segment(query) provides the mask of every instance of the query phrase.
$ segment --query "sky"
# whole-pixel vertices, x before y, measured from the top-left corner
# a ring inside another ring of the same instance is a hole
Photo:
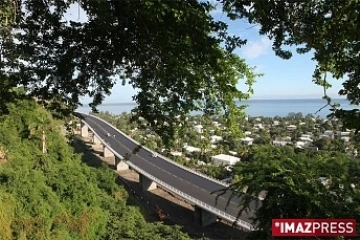
[[[215,19],[220,20],[228,24],[230,34],[236,35],[248,40],[247,44],[234,52],[248,62],[248,65],[257,67],[257,72],[265,75],[258,78],[254,86],[254,93],[250,99],[320,99],[323,95],[323,88],[312,83],[312,75],[317,62],[311,61],[312,53],[300,55],[295,52],[295,48],[290,48],[294,54],[290,60],[285,60],[280,58],[275,55],[272,49],[272,42],[265,36],[260,36],[258,32],[259,26],[251,25],[245,20],[230,21],[222,11],[219,4],[212,14]],[[130,85],[122,86],[120,82],[112,88],[112,94],[104,99],[104,103],[127,103],[132,102],[132,97],[136,92]],[[78,7],[73,6],[66,15],[66,20],[75,20],[84,21],[85,13],[80,13]],[[334,98],[339,97],[337,93],[341,88],[341,80],[328,79],[333,86],[332,88],[327,90],[328,95]],[[90,102],[90,98],[85,97],[81,100],[84,103]],[[238,88],[245,90],[242,86],[243,81],[239,80]],[[214,2],[216,4],[215,0],[209,0]]]

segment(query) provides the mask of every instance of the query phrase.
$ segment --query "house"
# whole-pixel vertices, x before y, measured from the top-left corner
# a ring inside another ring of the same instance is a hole
[[[212,124],[216,127],[222,126],[221,125],[219,122],[215,121],[213,121]]]
[[[306,142],[301,141],[297,141],[295,144],[295,147],[298,148],[302,149],[302,148],[306,147],[307,143],[306,145]]]
[[[223,140],[223,138],[221,136],[213,135],[211,136],[210,137],[210,142],[212,143],[216,143]]]
[[[201,125],[195,125],[194,128],[197,133],[203,133],[203,126]]]
[[[287,130],[292,131],[296,130],[298,128],[294,125],[289,125],[288,127],[287,125]]]
[[[250,144],[251,146],[253,142],[254,140],[255,139],[248,137],[244,137],[246,138],[242,138],[241,141],[242,143],[249,146]]]
[[[173,156],[182,156],[182,152],[172,151],[169,153]]]
[[[285,136],[287,137],[283,137],[282,140],[283,141],[288,141],[289,142],[293,139],[289,136]]]
[[[264,129],[264,127],[262,123],[258,123],[253,125],[255,126],[252,128],[257,129]]]
[[[322,139],[323,138],[330,138],[330,136],[326,134],[322,134],[318,137]]]
[[[184,146],[184,150],[189,153],[196,152],[200,152],[201,150],[202,149],[190,146]]]
[[[304,142],[313,142],[313,140],[312,139],[307,137],[301,136],[299,139]]]
[[[230,154],[234,156],[238,155],[237,154],[237,152],[233,151],[229,151],[229,155]]]
[[[350,141],[350,137],[346,136],[344,136],[340,138],[345,142],[349,142]]]
[[[311,138],[313,137],[312,134],[302,134],[301,137],[306,138],[312,139]]]
[[[220,155],[213,156],[211,157],[213,162],[216,166],[220,166],[222,165],[227,166],[231,166],[240,161],[240,158],[229,155],[223,154],[218,154]]]
[[[345,136],[349,136],[351,133],[347,131],[345,132],[340,132],[340,134],[339,135],[344,137]]]
[[[273,143],[274,146],[286,146],[289,142],[288,141],[284,141],[274,140]]]
[[[323,134],[331,136],[335,135],[333,134],[335,133],[331,130],[326,130],[326,132],[325,130]]]

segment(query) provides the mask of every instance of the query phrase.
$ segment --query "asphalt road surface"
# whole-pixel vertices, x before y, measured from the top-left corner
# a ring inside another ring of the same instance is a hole
[[[132,152],[138,145],[125,137],[108,124],[94,117],[88,115],[82,114],[86,123],[93,128],[96,132],[105,142],[109,144],[112,149],[121,155],[131,154],[129,161],[153,176],[163,181],[182,192],[218,209],[225,212],[234,217],[236,217],[240,208],[238,198],[233,198],[227,208],[225,207],[232,192],[228,192],[220,197],[218,199],[216,204],[216,194],[211,192],[225,188],[223,186],[215,182],[197,175],[168,162],[160,157],[153,157],[152,153],[142,148],[140,150],[137,154],[132,154]],[[240,219],[247,222],[251,223],[250,218],[253,216],[255,207],[255,201],[251,205],[251,210],[247,213],[243,213]],[[110,136],[107,135],[109,132]]]

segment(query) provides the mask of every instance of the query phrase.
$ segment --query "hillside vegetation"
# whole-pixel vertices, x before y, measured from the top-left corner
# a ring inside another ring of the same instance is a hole
[[[165,226],[160,223],[147,223],[141,213],[138,207],[129,205],[127,192],[115,183],[115,174],[105,166],[101,168],[92,168],[81,162],[81,155],[75,153],[60,133],[58,124],[47,111],[32,101],[26,100],[19,100],[8,105],[9,113],[0,117],[0,239],[37,240],[50,239],[54,240],[83,239],[107,239],[111,240],[120,239],[189,239],[187,235],[181,232],[178,227]],[[43,130],[46,134],[47,140],[47,153],[42,153],[42,136]]]

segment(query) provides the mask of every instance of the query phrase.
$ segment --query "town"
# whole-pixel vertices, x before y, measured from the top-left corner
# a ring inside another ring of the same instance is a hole
[[[213,177],[224,181],[230,183],[232,178],[231,176],[232,168],[235,164],[241,161],[248,161],[251,154],[259,146],[270,145],[276,147],[292,147],[296,151],[334,151],[346,153],[353,158],[358,157],[358,150],[360,146],[360,140],[353,130],[347,129],[343,129],[341,122],[336,119],[325,119],[311,115],[304,116],[300,113],[290,113],[285,117],[277,117],[273,118],[265,117],[247,117],[239,121],[243,130],[243,135],[239,136],[235,136],[225,128],[221,117],[215,117],[205,120],[200,116],[189,116],[187,120],[191,126],[187,130],[183,138],[177,138],[167,149],[157,135],[152,132],[149,128],[142,129],[134,123],[130,123],[130,114],[124,113],[120,115],[116,115],[105,112],[98,114],[98,116],[111,123],[140,143],[155,151],[174,160],[179,163]]]

